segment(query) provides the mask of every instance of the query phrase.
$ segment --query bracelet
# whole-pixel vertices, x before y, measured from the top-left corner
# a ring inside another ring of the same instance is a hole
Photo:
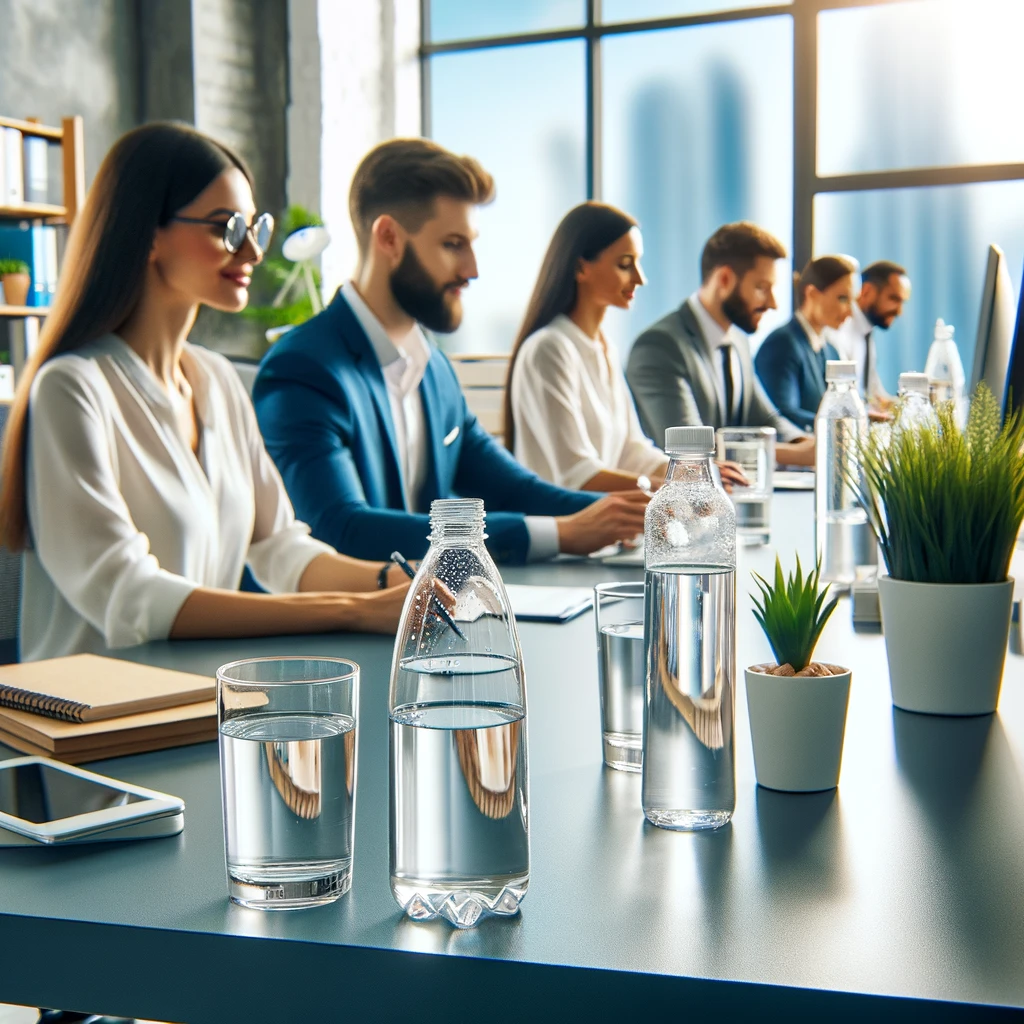
[[[379,590],[388,589],[387,577],[389,570],[396,564],[390,559],[384,563],[378,574],[377,581]]]

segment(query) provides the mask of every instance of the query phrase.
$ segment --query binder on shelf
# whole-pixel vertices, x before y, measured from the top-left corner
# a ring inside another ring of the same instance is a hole
[[[25,136],[24,141],[24,189],[23,194],[25,203],[40,204],[48,202],[48,144],[46,139],[38,136]]]
[[[24,201],[23,176],[23,136],[19,130],[12,128],[3,128],[3,150],[5,186],[5,191],[0,205],[15,207],[23,205]]]

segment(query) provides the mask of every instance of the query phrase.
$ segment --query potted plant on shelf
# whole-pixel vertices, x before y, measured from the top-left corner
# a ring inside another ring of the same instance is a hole
[[[14,306],[26,306],[31,281],[28,266],[23,260],[2,258],[0,262],[0,283],[3,287],[4,299],[5,303]]]
[[[798,557],[795,572],[784,578],[781,563],[777,557],[773,584],[753,572],[760,594],[753,595],[754,615],[766,634],[777,664],[754,665],[746,670],[746,690],[757,783],[768,788],[796,792],[810,792],[836,788],[839,779],[851,676],[850,670],[826,663],[811,662],[814,649],[824,626],[838,602],[837,596],[826,603],[829,586],[819,590],[820,563],[805,577]]]
[[[958,426],[952,402],[938,408],[938,422],[894,431],[888,448],[873,440],[863,448],[861,500],[880,544],[888,573],[879,577],[879,595],[893,703],[904,710],[943,715],[989,714],[997,708],[1008,639],[1014,584],[1008,574],[1010,561],[1024,514],[1024,415],[1018,411],[1003,419],[999,405],[983,382],[975,391],[965,428]]]

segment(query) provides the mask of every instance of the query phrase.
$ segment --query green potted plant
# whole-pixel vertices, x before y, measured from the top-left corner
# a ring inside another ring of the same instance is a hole
[[[768,788],[794,792],[810,792],[835,788],[839,780],[851,675],[847,668],[812,661],[814,648],[839,598],[827,600],[829,587],[820,588],[820,562],[805,577],[798,557],[795,572],[784,578],[781,563],[777,557],[773,583],[753,572],[760,593],[753,596],[755,617],[763,629],[776,658],[776,663],[750,666],[746,671],[747,702],[757,783]]]
[[[974,393],[965,429],[960,429],[951,402],[937,409],[937,422],[894,431],[888,447],[873,439],[863,448],[861,500],[880,544],[888,573],[879,578],[879,596],[894,705],[904,710],[945,715],[974,715],[995,712],[998,702],[1009,632],[1014,583],[1007,573],[1024,512],[1024,417],[1019,411],[1003,419],[999,405],[983,382]]]
[[[5,303],[16,306],[22,306],[26,305],[31,282],[28,264],[21,260],[4,258],[0,260],[0,283],[3,287]]]

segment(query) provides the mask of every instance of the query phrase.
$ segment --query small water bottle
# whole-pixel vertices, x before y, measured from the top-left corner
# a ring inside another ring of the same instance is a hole
[[[954,340],[954,328],[938,318],[935,325],[933,341],[930,347],[924,371],[929,381],[929,393],[932,406],[953,401],[956,421],[962,427],[966,419],[965,374],[957,346]]]
[[[515,915],[528,889],[529,873],[528,781],[525,686],[519,641],[506,590],[484,543],[484,505],[482,500],[434,500],[430,510],[431,545],[415,577],[405,603],[396,640],[389,691],[390,743],[390,869],[392,894],[408,916],[418,921],[440,917],[461,928],[472,927],[486,915]]]
[[[860,448],[867,438],[868,418],[856,385],[856,364],[851,361],[830,361],[826,363],[827,390],[820,403],[815,420],[816,458],[815,493],[815,539],[817,555],[821,562],[821,579],[839,588],[848,587],[855,579],[859,551],[863,549],[865,536],[869,529],[866,514],[857,501],[854,487],[860,476]]]
[[[934,408],[930,402],[930,388],[928,376],[923,373],[905,372],[900,374],[898,381],[898,396],[893,427],[895,433],[905,430],[914,430],[925,426],[938,427],[938,419]]]
[[[735,808],[734,723],[736,663],[735,577],[736,561],[736,521],[733,505],[712,472],[715,439],[713,427],[669,427],[664,448],[671,460],[664,485],[651,500],[645,516],[645,690],[642,768],[642,807],[647,820],[659,827],[678,830],[715,829],[729,821]]]

